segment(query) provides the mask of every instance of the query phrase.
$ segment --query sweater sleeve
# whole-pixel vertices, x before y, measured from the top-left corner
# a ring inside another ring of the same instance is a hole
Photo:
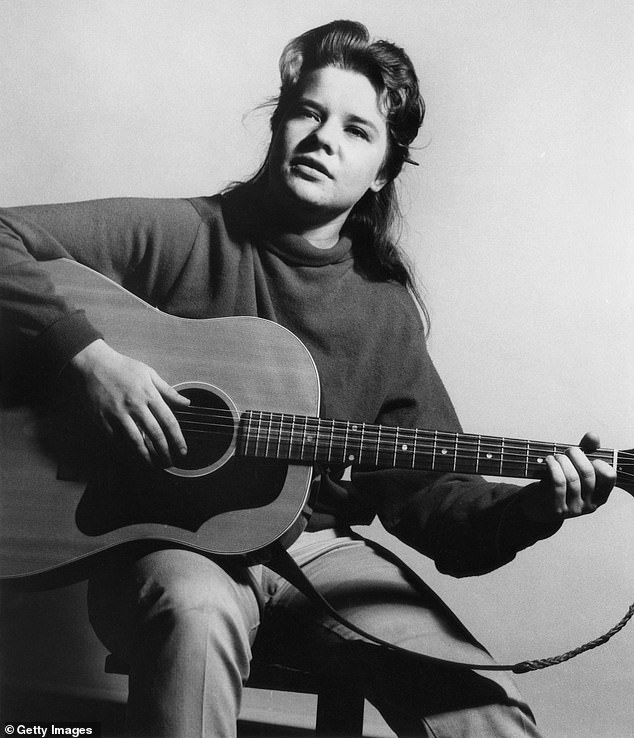
[[[168,292],[178,275],[195,239],[200,220],[190,203],[183,200],[157,200],[131,198],[101,200],[67,204],[20,207],[0,210],[0,313],[3,321],[34,344],[35,349],[50,372],[56,374],[80,350],[101,335],[88,321],[83,311],[70,304],[56,292],[47,274],[38,267],[37,261],[64,258],[74,259],[96,270],[130,289],[149,302],[158,302]]]
[[[536,524],[523,517],[518,504],[520,485],[488,482],[480,476],[426,472],[411,470],[384,469],[353,471],[351,496],[370,500],[385,528],[405,543],[433,559],[439,571],[455,576],[477,575],[494,569],[512,560],[517,552],[554,533],[560,527]],[[422,331],[407,332],[398,351],[391,354],[398,357],[398,367],[393,366],[391,385],[377,422],[385,425],[453,432],[460,432],[461,428],[452,403],[427,351]]]

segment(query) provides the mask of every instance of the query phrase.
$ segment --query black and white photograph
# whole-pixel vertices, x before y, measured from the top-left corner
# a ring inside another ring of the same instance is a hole
[[[634,731],[634,53],[634,6],[624,0],[446,0],[0,0],[0,735],[125,738],[353,738],[631,738]]]

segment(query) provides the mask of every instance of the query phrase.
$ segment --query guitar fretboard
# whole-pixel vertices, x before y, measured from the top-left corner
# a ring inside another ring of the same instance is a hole
[[[524,478],[538,478],[543,476],[546,456],[565,452],[569,445],[482,435],[401,428],[260,411],[248,411],[242,415],[238,437],[238,453],[252,457],[285,460],[297,463],[327,463],[388,468],[394,467],[433,471]],[[589,457],[603,460],[612,465],[616,465],[617,452],[609,449],[599,449]]]

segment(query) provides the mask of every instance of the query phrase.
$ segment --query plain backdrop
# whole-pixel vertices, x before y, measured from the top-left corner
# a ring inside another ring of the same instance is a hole
[[[599,431],[604,446],[622,448],[633,446],[634,304],[630,282],[634,274],[634,138],[634,5],[626,0],[481,0],[303,1],[291,0],[0,0],[0,204],[9,205],[126,195],[185,196],[208,194],[256,169],[267,144],[267,112],[257,107],[277,91],[277,59],[284,42],[308,28],[342,16],[364,21],[373,33],[397,42],[409,52],[418,71],[429,113],[413,154],[420,167],[408,167],[401,180],[407,224],[402,235],[432,314],[431,352],[467,431],[573,443],[589,428]],[[477,635],[504,661],[541,657],[565,651],[604,632],[625,613],[634,595],[634,499],[618,490],[598,514],[566,523],[560,534],[519,555],[511,565],[483,578],[456,580],[436,574],[431,563],[415,558],[416,564]],[[634,627],[627,628],[606,645],[561,666],[516,678],[546,734],[564,738],[624,738],[634,733]],[[76,591],[45,596],[75,599],[79,610],[65,638],[63,626],[39,654],[37,670],[25,656],[23,680],[98,687],[102,663],[91,664],[92,642]],[[35,635],[24,612],[24,654]],[[66,658],[46,659],[63,641]],[[43,621],[58,607],[47,600]]]

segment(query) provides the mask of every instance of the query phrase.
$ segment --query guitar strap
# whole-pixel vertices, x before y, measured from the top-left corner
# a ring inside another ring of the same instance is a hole
[[[634,602],[624,617],[608,632],[596,639],[563,654],[549,658],[522,661],[512,664],[482,663],[472,663],[437,657],[403,648],[367,632],[354,624],[338,612],[316,589],[285,548],[278,543],[271,548],[271,559],[266,562],[267,566],[294,586],[322,611],[328,614],[348,629],[362,638],[396,653],[412,658],[412,657],[447,668],[490,671],[510,671],[517,674],[538,670],[564,662],[586,651],[601,645],[622,629],[634,615]]]

